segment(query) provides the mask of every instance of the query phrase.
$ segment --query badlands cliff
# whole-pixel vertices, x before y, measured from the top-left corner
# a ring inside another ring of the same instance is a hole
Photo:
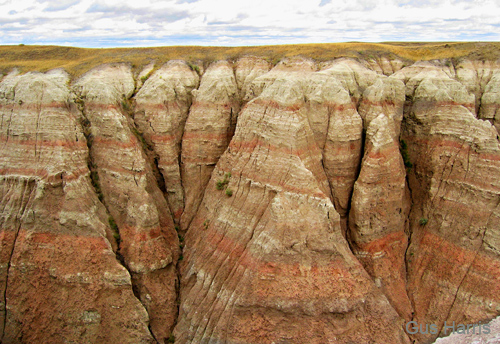
[[[75,78],[62,69],[23,73],[13,70],[2,76],[0,86],[0,343],[304,343],[430,343],[445,334],[445,323],[484,323],[500,315],[500,61],[469,58],[416,61],[400,58],[337,58],[321,62],[305,57],[283,58],[278,64],[260,57],[250,56],[195,65],[179,59],[138,69],[126,63],[102,64]],[[408,333],[404,326],[410,321],[436,325],[439,333]]]

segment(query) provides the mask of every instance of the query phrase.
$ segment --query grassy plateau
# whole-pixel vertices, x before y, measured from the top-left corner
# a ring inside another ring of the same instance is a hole
[[[96,66],[107,63],[129,63],[136,72],[141,70],[146,65],[154,62],[157,67],[172,59],[182,59],[191,63],[205,65],[219,59],[235,60],[243,56],[250,55],[262,57],[273,63],[277,63],[281,59],[285,57],[299,56],[308,57],[318,61],[325,61],[340,57],[349,57],[366,60],[375,59],[382,57],[399,58],[407,61],[428,60],[450,58],[455,59],[468,58],[478,60],[500,60],[500,42],[403,42],[369,43],[352,42],[350,43],[334,43],[238,47],[171,46],[167,47],[139,48],[81,48],[57,46],[19,45],[0,46],[0,73],[4,74],[17,67],[21,72],[38,71],[44,72],[56,68],[63,68],[73,77],[77,77]]]

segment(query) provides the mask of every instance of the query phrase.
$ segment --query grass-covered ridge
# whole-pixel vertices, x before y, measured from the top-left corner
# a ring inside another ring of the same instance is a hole
[[[110,48],[96,49],[53,46],[0,46],[0,72],[5,73],[16,67],[22,72],[35,71],[45,71],[56,68],[63,68],[70,73],[73,77],[77,77],[96,66],[106,63],[116,63],[121,62],[130,63],[136,71],[153,61],[158,66],[172,59],[183,59],[190,62],[207,63],[215,60],[224,59],[234,60],[245,55],[251,55],[263,57],[274,63],[285,57],[298,56],[308,57],[318,61],[324,61],[340,57],[350,57],[368,60],[383,56],[398,57],[410,61],[466,57],[483,60],[496,60],[500,58],[500,42],[448,42],[418,43],[393,42],[385,43],[362,43],[355,42],[349,43],[309,44],[239,47],[217,47],[183,46],[140,48]]]

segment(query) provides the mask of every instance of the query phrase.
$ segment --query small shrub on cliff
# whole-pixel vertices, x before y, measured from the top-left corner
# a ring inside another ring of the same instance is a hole
[[[189,62],[188,61],[188,65],[191,69],[192,70],[196,72],[198,74],[200,74],[200,68],[196,65],[193,64]]]
[[[223,180],[220,180],[216,181],[216,186],[217,190],[223,190],[228,187],[227,186],[231,177],[231,173],[229,172],[230,173],[226,173]]]
[[[167,342],[168,343],[175,343],[175,336],[172,334],[171,334],[168,339]]]
[[[113,236],[117,243],[120,244],[121,240],[121,238],[118,227],[113,217],[111,216],[108,217],[108,222],[113,232]]]
[[[113,217],[109,216],[108,219],[109,224],[111,228],[114,232],[118,232],[118,227]]]
[[[216,182],[216,186],[217,190],[223,190],[224,186],[224,185],[223,181],[220,181],[220,180]]]
[[[139,131],[135,126],[131,126],[131,130],[134,135],[138,140],[145,151],[151,151],[154,149],[149,144],[144,137],[142,132]]]
[[[419,224],[423,226],[424,226],[428,223],[428,219],[426,218],[422,218],[419,220]]]
[[[231,197],[233,195],[233,191],[232,190],[228,188],[225,192],[227,196]]]
[[[90,173],[91,183],[94,188],[100,202],[103,202],[104,197],[101,189],[100,184],[98,172],[93,169],[92,168]]]

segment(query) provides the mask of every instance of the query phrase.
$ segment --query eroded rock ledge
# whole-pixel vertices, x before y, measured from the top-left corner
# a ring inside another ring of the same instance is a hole
[[[245,343],[429,343],[439,334],[406,334],[404,323],[435,324],[441,332],[445,323],[473,324],[500,316],[500,99],[500,64],[466,60],[453,64],[443,60],[410,64],[386,59],[377,64],[343,58],[320,64],[304,58],[285,59],[274,66],[259,57],[245,57],[234,62],[218,60],[202,71],[178,59],[161,66],[152,65],[136,76],[126,64],[99,66],[73,81],[63,70],[21,75],[14,71],[0,81],[0,342],[5,343],[169,343]]]

